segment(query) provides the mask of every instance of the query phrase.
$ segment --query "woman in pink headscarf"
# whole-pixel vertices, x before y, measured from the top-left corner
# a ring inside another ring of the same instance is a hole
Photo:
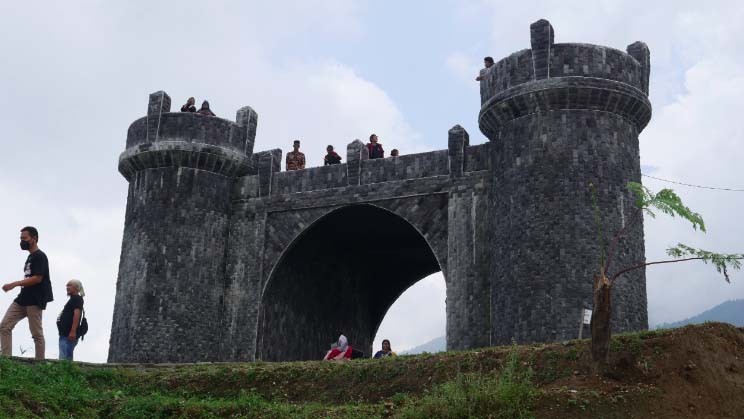
[[[323,360],[337,361],[341,361],[350,360],[352,356],[352,346],[348,344],[348,339],[343,335],[341,334],[335,347],[328,351]]]

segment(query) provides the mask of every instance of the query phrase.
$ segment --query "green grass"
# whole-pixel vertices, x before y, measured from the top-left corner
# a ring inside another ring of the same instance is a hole
[[[394,377],[422,370],[428,361],[435,372],[444,358],[406,358],[388,362],[368,361],[344,365],[325,363],[299,363],[267,365],[252,364],[189,366],[175,368],[145,369],[84,366],[66,362],[29,363],[0,357],[0,417],[41,418],[211,418],[224,417],[247,418],[377,418],[382,417],[405,418],[442,418],[483,417],[520,418],[532,417],[532,404],[537,393],[532,383],[532,370],[520,363],[516,345],[499,371],[473,372],[473,364],[434,385],[426,386],[423,394],[395,392],[376,400],[356,400],[349,397],[348,387],[360,386],[383,387]],[[324,396],[302,402],[283,393],[295,385],[304,385],[305,391],[325,392]],[[347,385],[342,385],[326,385],[332,377]],[[477,362],[473,358],[465,364]]]
[[[525,419],[534,417],[533,405],[538,393],[532,382],[533,369],[520,365],[517,348],[515,345],[508,357],[505,367],[499,375],[487,374],[460,374],[453,380],[437,386],[430,393],[419,399],[409,401],[399,414],[400,418],[407,419],[444,418],[512,418]]]

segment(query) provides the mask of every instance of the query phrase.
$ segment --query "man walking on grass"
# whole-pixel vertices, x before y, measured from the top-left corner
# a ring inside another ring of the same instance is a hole
[[[53,297],[47,256],[38,247],[38,230],[31,226],[22,228],[20,246],[22,250],[29,252],[24,268],[24,279],[18,281],[7,283],[2,286],[3,291],[7,292],[17,287],[21,287],[20,293],[7,310],[4,317],[0,323],[0,351],[3,356],[12,356],[12,331],[17,323],[24,318],[28,318],[29,327],[35,346],[35,359],[45,359],[45,343],[42,325],[42,313],[48,302],[53,301]]]

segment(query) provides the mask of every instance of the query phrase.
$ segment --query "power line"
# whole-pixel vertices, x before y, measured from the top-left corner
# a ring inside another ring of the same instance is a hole
[[[685,186],[699,188],[703,189],[718,190],[727,191],[740,192],[744,192],[744,189],[739,189],[725,188],[705,186],[698,185],[685,183],[666,179],[656,177],[645,174],[642,173],[642,176],[661,181]]]

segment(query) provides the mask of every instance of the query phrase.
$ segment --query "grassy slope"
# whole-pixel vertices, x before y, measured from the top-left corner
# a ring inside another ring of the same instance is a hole
[[[308,417],[526,417],[704,417],[736,417],[737,412],[744,412],[744,332],[728,325],[709,324],[678,329],[616,336],[612,345],[613,378],[603,378],[590,373],[587,340],[561,344],[521,346],[517,349],[499,348],[342,363],[318,362],[217,364],[158,366],[107,366],[0,359],[0,416],[7,417]]]

